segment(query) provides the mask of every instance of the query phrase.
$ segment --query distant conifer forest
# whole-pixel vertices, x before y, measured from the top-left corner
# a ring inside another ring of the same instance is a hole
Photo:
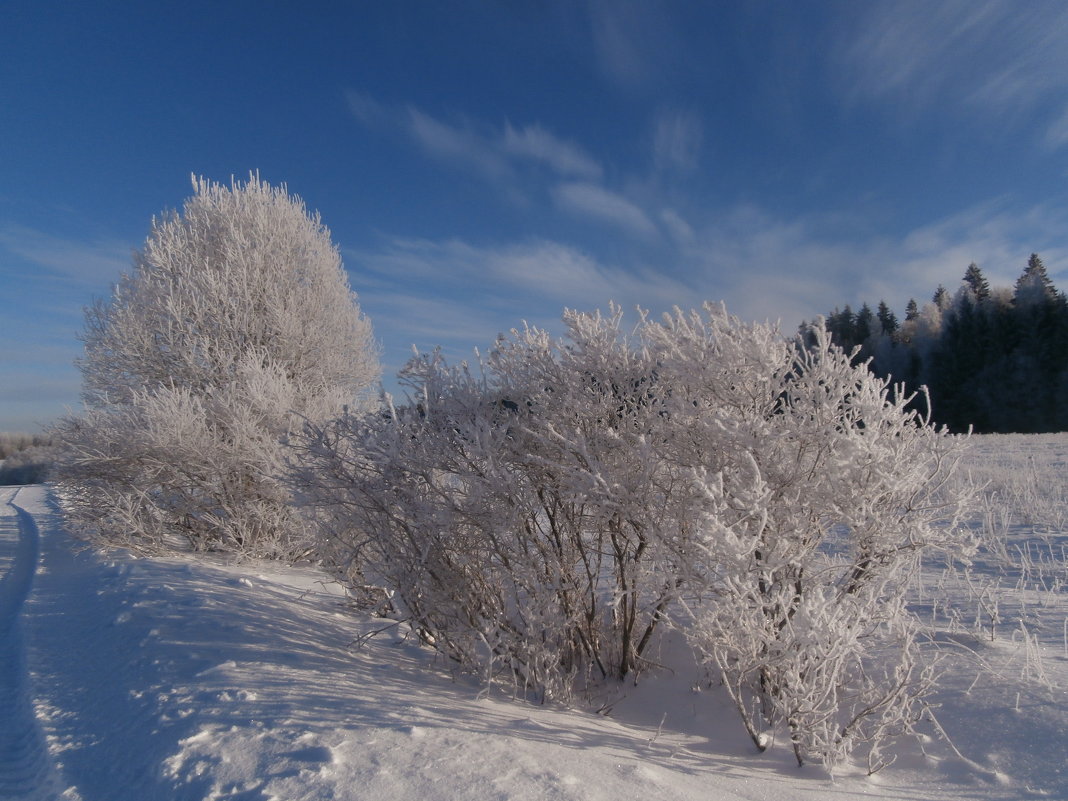
[[[1055,288],[1040,257],[1033,253],[1014,287],[991,287],[977,264],[969,265],[957,289],[938,286],[930,301],[921,305],[910,299],[902,320],[882,301],[874,310],[865,302],[856,313],[848,306],[832,311],[825,320],[833,341],[848,351],[858,348],[857,358],[869,361],[870,370],[913,393],[926,385],[930,402],[922,393],[912,402],[954,432],[1001,433],[1038,433],[1068,430],[1068,298]]]

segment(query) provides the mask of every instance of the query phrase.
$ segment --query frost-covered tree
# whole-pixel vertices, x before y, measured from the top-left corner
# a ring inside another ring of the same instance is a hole
[[[361,404],[380,371],[370,323],[361,313],[327,229],[298,199],[252,175],[247,183],[232,182],[229,187],[194,178],[194,193],[181,210],[154,220],[143,250],[135,254],[133,272],[122,276],[109,299],[87,308],[82,370],[86,413],[60,421],[54,432],[62,448],[59,473],[69,516],[87,535],[147,550],[178,546],[200,550],[220,548],[273,556],[293,555],[305,546],[305,523],[292,506],[284,481],[284,439],[306,419],[322,421],[339,413],[345,404]]]

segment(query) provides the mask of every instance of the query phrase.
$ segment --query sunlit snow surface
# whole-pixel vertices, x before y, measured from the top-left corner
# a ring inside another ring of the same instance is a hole
[[[604,692],[579,710],[532,705],[450,673],[449,666],[396,628],[365,638],[388,623],[350,610],[339,590],[314,569],[194,559],[142,559],[87,550],[64,533],[47,490],[0,488],[0,626],[0,656],[0,798],[61,798],[108,801],[159,799],[379,799],[431,801],[438,799],[814,799],[839,798],[920,799],[1068,797],[1064,759],[1068,749],[1068,589],[1057,582],[1057,565],[1029,568],[1025,586],[992,563],[973,566],[980,582],[963,589],[933,567],[919,608],[937,614],[939,599],[953,593],[975,608],[942,631],[937,648],[954,664],[937,712],[961,756],[935,736],[921,749],[907,743],[897,763],[869,779],[860,765],[831,781],[818,766],[796,767],[788,743],[757,754],[732,711],[667,644],[659,658],[674,668]],[[1065,485],[1068,435],[975,439],[975,469],[1017,471],[1029,451],[1052,487]],[[36,576],[13,575],[27,549],[13,502],[30,514],[41,534]],[[1019,583],[1024,601],[1002,604],[993,631],[982,632],[981,594],[1001,590]],[[21,696],[38,727],[23,739],[12,738]],[[22,604],[11,586],[29,577],[33,584]],[[1046,528],[1041,543],[1055,550],[1061,533]],[[1016,522],[1012,531],[1023,541],[1027,532]]]

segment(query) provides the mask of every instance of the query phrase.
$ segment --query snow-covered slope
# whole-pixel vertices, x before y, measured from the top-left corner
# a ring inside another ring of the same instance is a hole
[[[571,710],[528,704],[449,672],[449,667],[398,629],[349,609],[342,594],[315,569],[194,559],[146,559],[89,551],[65,534],[46,488],[0,489],[0,752],[0,798],[100,800],[211,799],[299,801],[303,799],[517,799],[776,799],[876,798],[901,799],[1068,797],[1063,761],[1068,743],[1068,650],[1049,622],[1044,641],[1000,637],[985,646],[973,638],[947,636],[946,654],[963,665],[988,664],[993,672],[960,671],[943,694],[939,721],[952,734],[960,755],[935,737],[925,755],[908,746],[897,764],[868,779],[860,770],[831,781],[817,765],[798,769],[787,746],[757,754],[715,688],[701,687],[693,670],[666,671],[588,700],[589,708]],[[1049,621],[1066,619],[1064,602],[1043,612]],[[41,554],[34,574],[37,529]],[[671,664],[670,641],[662,658]]]

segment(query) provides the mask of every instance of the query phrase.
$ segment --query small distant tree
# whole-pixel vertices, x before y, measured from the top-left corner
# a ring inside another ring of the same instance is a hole
[[[906,306],[906,315],[905,317],[907,323],[917,319],[919,316],[919,310],[917,302],[914,298],[910,298]]]
[[[851,351],[858,343],[856,333],[856,316],[848,303],[841,312],[836,308],[827,316],[825,324],[827,329],[833,337],[834,341],[847,351]]]
[[[989,300],[991,294],[991,290],[988,282],[978,265],[973,261],[967,269],[962,279],[965,285],[969,287],[977,303],[982,304]]]
[[[877,317],[883,333],[889,336],[893,336],[899,327],[898,320],[895,314],[886,303],[887,302],[880,300],[877,311]]]
[[[178,212],[154,220],[143,250],[135,254],[133,272],[122,277],[110,297],[87,308],[82,370],[86,413],[62,420],[53,431],[61,450],[57,472],[70,520],[88,536],[144,550],[184,547],[201,550],[222,548],[275,557],[291,556],[305,547],[305,523],[292,506],[284,481],[284,439],[306,419],[324,420],[339,413],[345,404],[360,404],[380,372],[370,323],[361,313],[327,229],[298,199],[252,175],[248,182],[225,186],[194,178],[194,194]]]
[[[870,307],[867,303],[863,303],[859,312],[857,313],[855,323],[855,330],[856,344],[865,345],[871,336],[876,333],[875,328],[876,318]]]
[[[1027,265],[1015,285],[1014,303],[1021,307],[1054,302],[1057,297],[1057,292],[1040,257],[1032,252]]]
[[[1068,305],[1063,295],[1057,292],[1040,257],[1033,252],[1015,286],[1012,303],[1016,344],[1008,372],[1016,393],[1017,423],[1013,430],[1032,432],[1058,430],[1057,422],[1063,402],[1061,377],[1068,365],[1067,336]]]

